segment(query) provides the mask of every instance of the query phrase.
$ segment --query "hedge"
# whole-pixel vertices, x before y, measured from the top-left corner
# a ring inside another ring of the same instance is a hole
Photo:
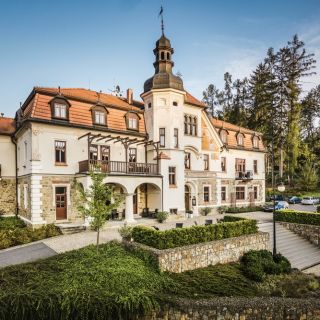
[[[249,212],[262,211],[263,209],[263,207],[261,206],[251,206],[247,207],[226,207],[225,212],[230,213],[242,213]]]
[[[243,235],[256,233],[258,230],[257,225],[255,220],[244,219],[238,218],[238,221],[230,222],[224,222],[217,224],[199,226],[195,226],[184,228],[178,228],[162,231],[156,230],[152,228],[143,226],[138,226],[133,228],[132,237],[134,241],[140,243],[159,249],[165,249],[172,248],[206,242],[239,236]]]
[[[320,214],[318,213],[306,212],[302,211],[286,210],[280,210],[275,212],[275,217],[276,221],[279,221],[288,222],[301,224],[318,225],[320,226]]]

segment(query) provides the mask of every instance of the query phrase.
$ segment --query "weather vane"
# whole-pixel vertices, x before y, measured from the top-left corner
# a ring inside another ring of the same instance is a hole
[[[161,6],[159,14],[159,18],[161,15],[161,25],[162,35],[164,35],[164,29],[163,14],[163,7]]]

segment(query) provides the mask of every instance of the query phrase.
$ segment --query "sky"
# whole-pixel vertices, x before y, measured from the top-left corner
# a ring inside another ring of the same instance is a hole
[[[305,42],[307,51],[315,53],[315,57],[319,62],[316,70],[318,74],[303,80],[305,92],[320,83],[320,0],[210,0],[93,0],[89,1],[79,0],[0,0],[0,111],[7,116],[14,116],[20,102],[24,102],[34,86],[88,88],[109,93],[118,84],[125,95],[127,87],[133,89],[135,99],[140,99],[144,81],[154,74],[153,64],[154,60],[153,50],[156,40],[161,36],[160,21],[158,14],[162,4],[164,11],[165,35],[170,39],[175,51],[173,58],[175,63],[174,72],[182,74],[185,89],[198,98],[202,99],[202,92],[211,82],[219,88],[223,88],[223,74],[228,71],[236,78],[242,78],[249,75],[264,58],[268,47],[278,48],[283,46],[296,34]]]

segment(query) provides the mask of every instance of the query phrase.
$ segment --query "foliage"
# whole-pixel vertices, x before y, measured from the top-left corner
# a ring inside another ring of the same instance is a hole
[[[310,157],[301,165],[300,170],[300,174],[298,180],[298,184],[307,191],[316,189],[319,180],[317,172],[314,161],[312,160],[310,155]]]
[[[266,250],[258,250],[260,251],[251,250],[243,255],[241,262],[241,267],[244,273],[248,278],[258,282],[260,282],[264,280],[267,274],[276,274],[289,273],[291,270],[291,265],[289,261],[284,257],[280,254],[273,256],[271,252]]]
[[[129,226],[126,224],[120,228],[119,229],[118,231],[121,237],[126,240],[131,240],[132,236],[132,233],[133,227]]]
[[[250,206],[248,207],[226,207],[225,210],[226,213],[240,213],[249,212],[262,211],[262,207],[260,206]]]
[[[206,216],[211,213],[212,209],[212,207],[205,207],[201,208],[201,214],[205,216]]]
[[[275,212],[275,217],[276,221],[281,221],[285,222],[303,224],[316,225],[320,226],[320,214],[318,213],[300,211],[288,210],[280,210]]]
[[[28,243],[59,235],[61,234],[58,228],[52,224],[49,224],[33,230],[31,227],[19,227],[4,229],[0,230],[0,249],[3,249],[14,246]]]
[[[26,226],[26,224],[20,218],[16,217],[0,217],[0,230],[12,230],[18,228],[25,228]]]
[[[0,277],[0,318],[15,320],[32,320],[103,319],[127,319],[146,312],[158,307],[159,293],[164,292],[169,283],[167,277],[160,274],[132,253],[128,252],[119,244],[113,242],[100,246],[99,255],[93,246],[59,255],[51,258],[30,264],[9,267],[2,270]]]
[[[320,213],[320,205],[317,205],[316,210],[317,213]]]
[[[159,223],[163,223],[168,217],[169,213],[168,215],[168,212],[163,211],[159,211],[156,215],[156,218]]]
[[[97,251],[99,247],[99,242],[100,230],[105,223],[107,219],[111,214],[114,209],[117,209],[123,197],[119,194],[114,192],[114,186],[106,185],[103,181],[106,176],[105,174],[98,172],[91,171],[90,175],[92,182],[88,190],[84,190],[80,184],[78,186],[80,197],[79,202],[78,209],[82,214],[86,218],[91,218],[90,223],[93,229],[97,231],[97,242],[96,240]]]
[[[212,241],[226,238],[235,237],[248,234],[252,234],[257,232],[257,225],[255,220],[243,219],[233,222],[225,222],[216,224],[201,226],[194,226],[186,228],[179,228],[160,231],[149,227],[139,226],[133,228],[132,236],[134,241],[159,249],[165,249],[179,247],[204,242]]]
[[[219,214],[224,214],[226,211],[227,207],[225,206],[220,206],[220,208],[219,206],[217,210]]]
[[[257,295],[257,291],[255,283],[244,276],[238,263],[234,263],[232,264],[221,264],[175,274],[169,274],[170,278],[174,280],[175,285],[170,287],[168,293],[183,297],[194,298],[210,298],[213,296],[253,296]]]

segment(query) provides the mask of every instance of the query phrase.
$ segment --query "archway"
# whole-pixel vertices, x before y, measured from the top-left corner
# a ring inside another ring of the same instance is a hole
[[[127,191],[125,187],[122,185],[118,183],[106,183],[105,185],[113,188],[114,189],[114,193],[119,194],[123,197],[123,199],[119,205],[119,206],[115,213],[112,214],[112,218],[114,218],[116,217],[121,219],[125,218],[125,195]],[[110,202],[110,200],[106,200],[106,203]]]
[[[156,185],[152,183],[142,183],[136,187],[133,198],[133,206],[134,206],[133,210],[135,214],[140,214],[141,216],[143,212],[155,212],[160,211],[162,210],[161,197],[161,189]]]

